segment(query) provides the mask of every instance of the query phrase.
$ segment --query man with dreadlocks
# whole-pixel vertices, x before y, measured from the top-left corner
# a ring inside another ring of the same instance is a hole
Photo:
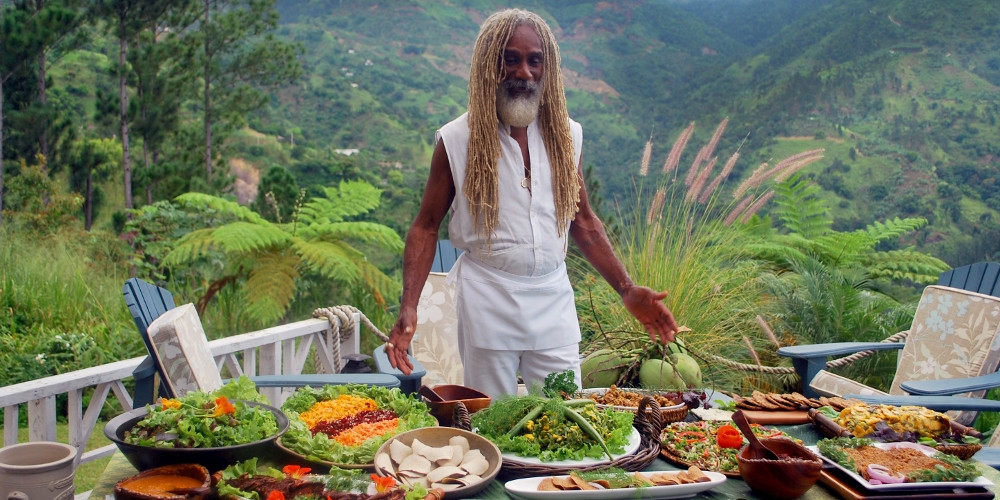
[[[579,328],[573,293],[564,262],[570,235],[586,258],[621,296],[627,309],[642,323],[653,341],[672,342],[678,327],[671,313],[663,303],[666,293],[635,285],[614,253],[602,224],[589,205],[581,173],[582,127],[568,117],[560,67],[560,54],[552,32],[543,19],[532,12],[512,8],[493,14],[483,23],[474,48],[469,87],[469,111],[438,130],[429,176],[421,205],[407,236],[403,262],[403,290],[399,317],[385,347],[391,364],[408,375],[412,369],[406,353],[417,323],[416,304],[431,267],[441,223],[450,209],[449,235],[453,246],[464,251],[447,278],[456,285],[459,350],[465,369],[465,384],[493,396],[516,393],[518,372],[527,384],[542,383],[549,373],[573,369],[580,387]]]

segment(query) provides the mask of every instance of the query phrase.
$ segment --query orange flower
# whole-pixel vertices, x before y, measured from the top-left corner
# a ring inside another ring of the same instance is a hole
[[[161,398],[161,404],[163,409],[179,409],[182,404],[179,400],[173,399]]]
[[[396,486],[396,480],[392,477],[381,477],[376,474],[372,473],[370,477],[376,486],[376,490],[380,493],[384,492]]]
[[[273,490],[275,491],[271,491],[266,500],[285,500],[285,498],[282,492],[277,490]]]
[[[216,406],[214,411],[211,416],[216,417],[226,414],[230,414],[234,413],[235,409],[225,396],[221,396],[215,400]]]
[[[298,479],[311,471],[311,468],[307,468],[296,465],[287,465],[282,468],[282,472],[289,475],[291,478]]]

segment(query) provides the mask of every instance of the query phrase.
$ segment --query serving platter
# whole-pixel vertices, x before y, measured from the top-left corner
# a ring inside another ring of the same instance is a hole
[[[981,488],[994,486],[993,482],[981,475],[973,481],[922,482],[912,482],[893,484],[885,484],[875,485],[870,483],[862,476],[856,472],[846,468],[821,453],[816,446],[807,446],[806,448],[813,452],[825,462],[832,465],[863,489],[874,492],[936,490],[967,487],[976,487]],[[874,447],[882,449],[888,449],[893,447],[892,443],[873,443]],[[931,456],[934,454],[924,451],[926,455]]]
[[[609,462],[605,457],[604,459],[587,457],[579,460],[542,461],[537,457],[532,457],[520,456],[513,453],[502,453],[502,457],[505,465],[537,465],[557,467],[566,466],[587,466],[596,465]],[[641,434],[634,426],[631,433],[628,437],[628,442],[623,453],[612,455],[613,459],[612,461],[633,454],[639,449],[641,442]]]
[[[691,497],[699,493],[712,489],[726,481],[726,476],[715,472],[706,471],[703,473],[711,479],[707,482],[637,488],[626,488],[594,490],[538,491],[538,486],[540,482],[548,477],[559,477],[564,478],[569,476],[548,476],[524,478],[508,481],[505,485],[506,492],[514,497],[532,500],[546,500],[550,499],[559,500],[605,500],[639,498],[659,498],[666,499]]]

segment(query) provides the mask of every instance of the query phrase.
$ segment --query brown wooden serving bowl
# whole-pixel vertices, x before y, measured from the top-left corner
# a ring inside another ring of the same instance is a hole
[[[447,384],[430,387],[431,389],[441,397],[443,401],[425,400],[429,407],[432,415],[444,426],[452,426],[454,409],[457,402],[462,402],[470,415],[491,405],[491,399],[488,395],[469,387],[458,385]]]
[[[750,446],[746,445],[740,450],[737,456],[739,471],[743,479],[753,491],[768,498],[783,499],[791,499],[801,496],[815,484],[819,478],[822,465],[822,460],[805,447],[789,439],[783,438],[759,439],[766,447],[778,454],[781,460],[771,460],[754,457]]]
[[[201,500],[210,496],[211,492],[211,477],[208,470],[203,466],[196,464],[174,464],[150,469],[120,481],[114,486],[114,499],[119,500]]]

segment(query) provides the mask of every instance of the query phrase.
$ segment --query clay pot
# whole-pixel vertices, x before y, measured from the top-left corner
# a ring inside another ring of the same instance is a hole
[[[489,406],[492,399],[487,395],[477,390],[461,385],[439,385],[431,388],[442,398],[442,401],[436,401],[426,400],[432,415],[444,426],[451,426],[456,402],[461,401],[465,406],[470,415]]]
[[[815,484],[819,478],[822,465],[821,459],[803,446],[785,438],[771,438],[759,440],[778,455],[781,460],[770,460],[753,457],[751,448],[747,445],[740,450],[737,456],[739,471],[743,479],[752,490],[764,497],[778,499],[791,499],[801,496]]]
[[[78,450],[69,444],[45,441],[37,441],[11,445],[0,449],[0,498],[23,500],[67,500],[73,498],[75,469],[74,461]]]
[[[195,464],[174,464],[150,469],[120,481],[114,487],[115,500],[201,500],[211,494],[211,477],[208,470],[203,466]],[[183,481],[183,487],[177,488],[169,485],[178,485],[179,481]]]

